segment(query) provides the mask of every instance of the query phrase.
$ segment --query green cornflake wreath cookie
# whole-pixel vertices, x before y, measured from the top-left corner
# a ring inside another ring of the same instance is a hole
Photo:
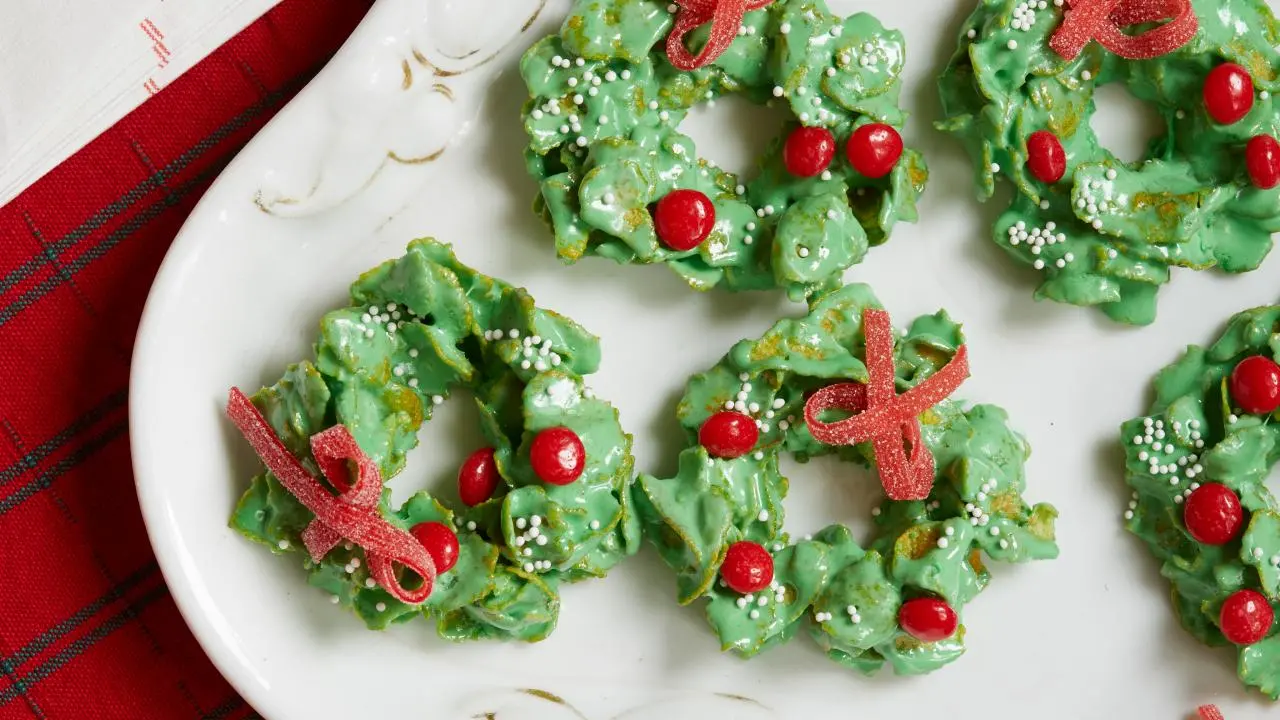
[[[962,28],[958,49],[939,81],[945,118],[938,126],[962,140],[976,164],[979,195],[991,197],[997,177],[1008,179],[1016,189],[1011,205],[995,222],[994,240],[1018,261],[1044,273],[1036,297],[1084,306],[1096,306],[1114,320],[1140,325],[1154,320],[1158,287],[1169,281],[1171,267],[1242,272],[1256,268],[1272,247],[1271,233],[1280,229],[1280,146],[1274,138],[1280,118],[1274,98],[1280,61],[1280,28],[1264,0],[1156,0],[1102,3],[1072,0],[1066,21],[1063,0],[982,0]],[[1139,162],[1123,163],[1101,144],[1091,124],[1096,88],[1118,82],[1160,114],[1167,126]],[[1115,26],[1131,22],[1146,34],[1123,33]],[[1154,31],[1149,20],[1169,20]]]
[[[528,171],[540,183],[535,208],[554,232],[558,255],[570,264],[591,253],[623,263],[665,263],[700,291],[720,286],[733,290],[784,288],[794,297],[838,285],[843,270],[861,261],[870,246],[885,242],[895,222],[916,220],[915,204],[928,175],[920,154],[903,148],[899,131],[907,116],[897,107],[905,48],[902,37],[865,13],[843,18],[831,14],[822,0],[782,0],[743,14],[736,38],[724,38],[725,50],[710,64],[688,71],[673,66],[666,53],[677,12],[695,13],[663,0],[576,0],[560,32],[537,43],[524,56],[520,70],[531,95],[523,110]],[[755,103],[785,102],[799,121],[765,151],[756,177],[745,181],[699,157],[693,141],[679,132],[679,124],[694,106],[736,93]],[[701,43],[709,34],[706,26],[692,34]],[[841,144],[846,159],[835,158]]]
[[[967,374],[960,328],[944,313],[918,318],[897,341],[885,315],[867,285],[851,285],[812,299],[808,316],[780,321],[758,341],[739,342],[713,369],[692,378],[677,413],[693,446],[681,453],[678,474],[670,480],[641,475],[636,487],[638,515],[665,562],[676,571],[680,604],[704,600],[708,619],[725,648],[747,657],[789,639],[803,626],[834,661],[869,674],[888,661],[898,673],[928,673],[957,658],[965,649],[957,612],[986,586],[989,578],[982,556],[1013,562],[1057,557],[1052,506],[1028,506],[1022,498],[1027,442],[1007,426],[1005,411],[990,405],[968,406],[952,399],[931,403]],[[886,477],[890,460],[926,475],[911,500],[887,500],[874,510],[876,533],[868,548],[858,544],[844,525],[832,525],[812,536],[794,540],[783,528],[788,481],[778,470],[782,452],[801,460],[829,454],[879,471],[890,496],[898,494]],[[866,419],[871,441],[833,446],[816,439]],[[897,422],[909,438],[913,432],[929,461],[906,460]],[[819,416],[829,409],[865,411],[830,425]],[[923,403],[939,377],[960,372]],[[901,410],[901,404],[927,407],[917,418]],[[858,405],[859,389],[866,390],[866,404]]]
[[[281,380],[253,395],[253,404],[284,458],[268,456],[251,428],[244,433],[272,469],[292,463],[320,469],[329,482],[317,497],[302,501],[272,471],[254,477],[230,520],[232,528],[282,554],[315,547],[317,536],[333,544],[320,558],[303,555],[309,581],[377,630],[424,615],[435,620],[440,636],[450,640],[494,638],[540,641],[554,629],[560,609],[559,585],[600,576],[638,547],[640,527],[631,507],[632,438],[619,427],[617,411],[584,385],[584,376],[595,371],[601,358],[597,339],[568,319],[536,307],[527,293],[461,265],[447,245],[428,239],[411,242],[405,255],[365,273],[350,287],[351,305],[324,316],[313,360],[290,366]],[[393,538],[418,540],[431,556],[437,576],[422,605],[398,601],[395,591],[422,581],[400,569],[389,583],[377,573],[386,563],[385,542],[367,551],[327,515],[307,508],[341,503],[361,508],[359,483],[333,478],[333,459],[311,454],[333,430],[355,439],[356,461],[369,464],[374,482],[401,474],[420,427],[456,388],[473,393],[488,446],[471,455],[458,475],[460,504],[451,507],[424,491],[395,509],[377,487],[366,497],[367,525]]]
[[[1280,607],[1280,507],[1264,483],[1280,456],[1280,368],[1274,359],[1280,351],[1280,305],[1249,310],[1233,317],[1222,337],[1207,349],[1192,345],[1179,360],[1160,371],[1154,382],[1155,400],[1148,414],[1122,424],[1121,431],[1126,454],[1126,481],[1135,491],[1124,515],[1127,529],[1142,539],[1162,563],[1161,574],[1171,581],[1173,605],[1184,628],[1204,643],[1215,646],[1229,643],[1238,646],[1238,675],[1244,683],[1280,700],[1280,636],[1273,618]]]

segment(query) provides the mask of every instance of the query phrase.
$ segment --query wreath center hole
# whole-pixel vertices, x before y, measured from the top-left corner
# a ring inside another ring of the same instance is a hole
[[[694,107],[680,125],[679,131],[693,139],[701,157],[723,170],[734,173],[745,183],[755,176],[759,160],[774,139],[780,136],[782,128],[791,118],[789,111],[782,106],[770,107],[753,103],[738,95],[727,95],[716,99],[714,106],[705,101]]]
[[[400,473],[386,482],[391,491],[393,507],[397,507],[418,491],[425,490],[447,507],[456,512],[464,508],[459,498],[457,483],[458,470],[471,453],[489,444],[480,430],[480,417],[473,394],[466,390],[456,387],[449,398],[439,405],[431,406],[430,396],[425,401],[433,416],[417,431],[418,445],[406,455],[405,467]]]
[[[830,455],[814,458],[802,464],[785,452],[779,457],[782,474],[789,479],[789,491],[785,501],[786,515],[784,530],[791,534],[793,543],[832,524],[842,524],[849,527],[855,540],[865,548],[875,534],[872,512],[885,499],[878,475],[873,469]]]
[[[1091,126],[1097,135],[1100,143],[1117,158],[1126,163],[1135,163],[1146,157],[1153,140],[1165,132],[1165,122],[1152,104],[1134,97],[1120,81],[1099,86],[1095,91],[1094,100],[1097,110],[1090,120]]]

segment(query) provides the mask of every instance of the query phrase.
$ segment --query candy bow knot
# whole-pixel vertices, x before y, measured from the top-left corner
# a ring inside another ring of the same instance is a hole
[[[430,595],[436,575],[434,562],[423,546],[410,533],[384,520],[378,508],[383,486],[377,465],[362,451],[346,426],[336,425],[311,437],[311,449],[322,474],[339,493],[333,494],[290,453],[259,411],[239,389],[233,388],[229,395],[227,414],[269,470],[315,517],[301,535],[312,560],[318,562],[344,538],[363,548],[372,578],[396,599],[409,604],[420,604]],[[395,563],[407,567],[422,577],[422,585],[412,590],[404,588],[395,574]],[[348,462],[353,463],[357,473],[354,483],[349,480]]]
[[[820,442],[835,445],[850,445],[871,441],[880,478],[887,496],[893,500],[921,500],[928,497],[935,477],[934,458],[922,440],[919,416],[955,391],[968,375],[967,347],[962,345],[944,367],[901,395],[896,394],[892,328],[887,312],[868,308],[863,315],[868,383],[836,383],[816,391],[805,404],[805,419],[811,434]],[[832,423],[822,422],[818,417],[827,409],[857,413],[852,417]]]
[[[667,55],[672,65],[680,70],[691,71],[715,61],[729,46],[737,35],[746,12],[761,9],[771,4],[772,0],[676,0],[673,4],[679,8],[673,27],[667,39]],[[693,56],[683,42],[687,35],[710,21],[711,25],[709,39],[697,56]]]
[[[1077,57],[1091,40],[1097,40],[1104,48],[1121,57],[1132,60],[1150,59],[1167,54],[1183,46],[1193,38],[1198,30],[1198,19],[1189,0],[1067,0],[1068,9],[1065,13],[1063,21],[1050,40],[1050,47],[1062,57],[1070,59]],[[1165,24],[1137,35],[1125,34],[1123,28],[1166,20]]]

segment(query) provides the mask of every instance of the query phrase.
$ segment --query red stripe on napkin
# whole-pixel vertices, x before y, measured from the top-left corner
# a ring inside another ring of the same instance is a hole
[[[135,496],[128,447],[126,403],[130,355],[141,310],[155,272],[172,239],[203,191],[239,148],[324,64],[362,17],[371,0],[286,0],[13,200],[0,213],[0,485],[0,719],[233,719],[257,716],[214,670],[176,611],[147,542]]]

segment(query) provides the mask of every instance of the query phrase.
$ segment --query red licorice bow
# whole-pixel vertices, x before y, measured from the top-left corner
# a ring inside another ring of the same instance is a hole
[[[1065,59],[1075,59],[1091,40],[1097,40],[1104,48],[1121,57],[1133,60],[1149,59],[1161,56],[1180,48],[1192,39],[1198,30],[1198,20],[1190,0],[1068,0],[1069,9],[1065,13],[1063,21],[1050,40],[1050,47]],[[1166,24],[1137,35],[1125,34],[1124,27],[1167,20]]]
[[[1198,706],[1198,714],[1202,720],[1225,720],[1223,715],[1219,709],[1214,704]]]
[[[430,595],[436,575],[434,562],[422,545],[408,532],[393,525],[381,516],[378,505],[383,486],[377,466],[361,449],[346,426],[336,425],[311,437],[311,450],[322,473],[338,492],[335,496],[290,453],[259,411],[239,389],[231,388],[226,412],[267,467],[287,490],[316,516],[302,534],[303,541],[313,560],[318,562],[344,538],[362,546],[372,578],[396,599],[409,604],[420,604]],[[393,563],[399,563],[422,577],[422,586],[412,590],[404,588],[395,574]],[[349,481],[348,460],[356,465],[357,474],[354,484]]]
[[[680,8],[667,40],[667,55],[672,65],[681,70],[691,71],[711,63],[723,53],[737,36],[746,12],[761,9],[771,4],[772,0],[675,0],[673,4]],[[696,57],[691,54],[684,43],[685,37],[694,30],[710,21],[710,34],[705,45]]]
[[[871,440],[881,481],[887,496],[894,500],[918,500],[928,498],[934,479],[934,458],[922,440],[919,416],[955,391],[968,375],[967,347],[962,345],[947,364],[928,378],[899,396],[896,392],[892,329],[888,312],[868,308],[863,315],[868,383],[841,383],[828,386],[814,393],[805,404],[805,419],[813,438],[827,444],[851,445]],[[819,421],[819,415],[827,409],[858,413],[852,417],[829,424]]]

